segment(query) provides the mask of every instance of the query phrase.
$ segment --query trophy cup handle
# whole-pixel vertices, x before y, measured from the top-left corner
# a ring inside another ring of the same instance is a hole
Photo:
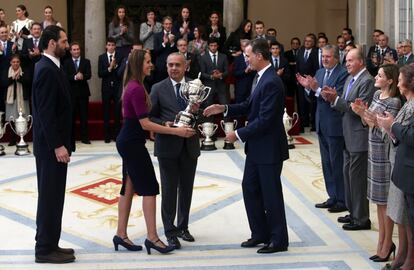
[[[206,86],[203,88],[208,90],[206,91],[205,91],[203,96],[200,101],[200,103],[205,101],[209,95],[211,91],[211,87]]]
[[[224,130],[225,130],[224,125],[224,120],[221,120],[220,123],[221,128]]]
[[[32,127],[33,123],[33,117],[30,115],[27,116],[27,121],[30,121],[30,125],[27,131],[27,134],[29,132]]]
[[[15,134],[18,135],[14,128],[13,129],[13,125],[10,123],[13,122],[14,122],[14,117],[12,116],[10,116],[9,121],[10,127]]]
[[[204,134],[202,130],[202,126],[200,123],[198,126],[198,129],[203,136],[204,136]]]
[[[293,118],[295,118],[295,121],[292,126],[291,129],[296,126],[296,125],[299,121],[299,116],[297,112],[294,112],[292,115]]]
[[[234,125],[234,130],[236,130],[236,129],[238,122],[235,118],[233,121]]]
[[[218,125],[216,124],[214,124],[213,135],[215,133],[218,127]]]

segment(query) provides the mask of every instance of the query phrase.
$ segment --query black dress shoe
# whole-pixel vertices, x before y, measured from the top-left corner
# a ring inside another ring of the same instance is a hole
[[[269,243],[269,244],[261,248],[257,251],[257,253],[262,254],[274,253],[279,252],[283,252],[288,250],[288,248],[286,247],[275,246],[273,243]]]
[[[348,210],[347,207],[343,206],[345,205],[336,204],[332,206],[333,207],[328,208],[328,211],[332,213],[338,213],[343,212]]]
[[[70,248],[66,248],[56,247],[58,248],[54,251],[56,251],[60,253],[69,254],[73,255],[74,253],[74,249]]]
[[[257,239],[250,238],[249,240],[248,238],[248,240],[241,243],[241,247],[250,248],[250,247],[254,247],[260,244],[266,244],[267,246],[268,242],[269,241],[265,241]]]
[[[315,207],[318,208],[330,208],[334,206],[334,203],[328,202],[330,201],[326,201],[324,202],[315,204]]]
[[[72,254],[67,254],[55,251],[52,251],[51,253],[44,255],[36,255],[35,258],[35,262],[38,263],[47,263],[58,264],[69,263],[75,261],[75,256]]]
[[[91,144],[90,140],[86,140],[88,139],[84,140],[82,140],[80,141],[84,144]]]
[[[367,223],[362,225],[358,224],[357,224],[353,222],[346,224],[345,224],[341,227],[345,230],[351,231],[364,230],[370,230],[371,228],[371,223],[369,220]]]
[[[183,239],[184,241],[193,242],[195,241],[194,237],[190,234],[188,230],[184,230],[182,231],[177,235],[178,237]]]
[[[346,216],[338,217],[337,221],[340,223],[351,223],[352,221],[352,219],[350,215],[344,215]]]
[[[170,236],[172,237],[167,237],[168,245],[174,247],[175,249],[179,249],[181,248],[181,244],[177,237],[175,236]]]

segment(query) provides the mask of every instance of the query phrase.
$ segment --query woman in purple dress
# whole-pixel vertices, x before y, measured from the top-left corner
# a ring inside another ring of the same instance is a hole
[[[123,183],[118,208],[118,226],[117,233],[112,240],[116,251],[119,244],[130,250],[142,250],[141,246],[135,245],[128,239],[127,232],[127,226],[132,200],[134,193],[143,197],[143,201],[142,205],[147,231],[147,237],[145,244],[148,254],[151,252],[151,248],[163,253],[168,253],[175,248],[166,245],[159,239],[156,228],[156,197],[159,193],[159,186],[155,174],[151,159],[145,145],[146,139],[146,135],[145,131],[152,131],[158,133],[175,135],[188,138],[196,134],[193,129],[185,127],[175,128],[159,125],[150,121],[148,117],[148,113],[151,107],[150,99],[143,85],[144,77],[150,75],[152,66],[150,53],[143,50],[133,50],[128,59],[127,67],[124,74],[123,93],[123,117],[124,121],[123,126],[117,138],[116,145],[123,162]]]

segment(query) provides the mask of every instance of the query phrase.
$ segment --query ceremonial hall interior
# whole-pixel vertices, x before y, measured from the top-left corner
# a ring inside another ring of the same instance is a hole
[[[89,82],[90,91],[88,124],[90,144],[85,144],[78,140],[68,168],[60,245],[76,250],[76,262],[68,264],[36,264],[34,258],[37,199],[37,177],[31,130],[24,134],[30,153],[16,156],[16,146],[7,146],[14,131],[7,126],[4,134],[0,125],[0,145],[4,146],[4,154],[0,159],[0,269],[62,269],[78,270],[101,269],[306,269],[312,270],[357,269],[382,269],[387,262],[374,262],[368,258],[376,252],[378,236],[377,206],[371,202],[370,207],[371,230],[343,230],[337,219],[345,213],[332,213],[314,205],[327,200],[318,136],[310,126],[301,131],[294,115],[289,128],[293,146],[289,151],[289,159],[284,161],[281,178],[289,237],[289,251],[271,254],[257,254],[255,248],[241,248],[240,243],[251,236],[243,198],[242,181],[246,156],[243,142],[235,141],[235,149],[224,149],[224,132],[220,124],[221,117],[216,117],[217,130],[216,151],[202,151],[198,159],[189,220],[189,229],[196,242],[181,242],[182,248],[166,255],[154,252],[150,256],[144,251],[132,252],[122,248],[114,252],[113,237],[117,229],[118,215],[118,199],[122,184],[122,160],[113,141],[104,143],[102,118],[101,83],[97,69],[99,55],[105,52],[107,25],[111,21],[114,9],[120,4],[124,5],[135,25],[139,26],[145,17],[144,9],[151,6],[159,13],[158,20],[167,15],[176,18],[183,4],[190,6],[194,19],[207,20],[211,11],[219,10],[228,35],[237,28],[243,19],[264,21],[265,27],[277,29],[277,40],[289,51],[292,37],[298,37],[301,41],[309,33],[324,32],[332,45],[345,27],[352,29],[355,41],[366,54],[373,44],[372,31],[379,28],[389,37],[389,46],[395,48],[400,40],[413,39],[414,27],[413,12],[414,0],[204,0],[190,1],[180,0],[124,1],[96,0],[31,0],[11,1],[0,2],[0,8],[6,12],[8,22],[13,21],[16,5],[26,5],[32,19],[42,21],[43,7],[49,5],[53,7],[54,15],[67,31],[69,41],[79,41],[83,57],[90,59],[93,74]],[[143,245],[146,238],[146,230],[141,197],[134,196],[128,226],[129,238],[136,244]],[[146,144],[159,182],[160,176],[158,159],[154,155],[154,141],[147,139]],[[157,230],[161,240],[165,239],[161,214],[161,196],[157,196]],[[293,97],[286,101],[286,112],[292,117],[297,108]],[[398,243],[398,227],[394,225],[393,242]],[[80,131],[78,122],[76,134],[79,138]],[[234,87],[230,85],[230,91],[233,98]],[[31,119],[26,124],[31,128]],[[200,143],[205,138],[200,134]],[[237,125],[244,125],[240,119]]]

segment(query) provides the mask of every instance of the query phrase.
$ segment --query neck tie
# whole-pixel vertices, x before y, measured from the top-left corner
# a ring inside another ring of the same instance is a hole
[[[259,74],[256,74],[252,83],[251,95],[252,95],[256,87],[258,82]]]
[[[177,83],[175,86],[176,90],[176,96],[178,105],[180,109],[180,110],[184,110],[186,107],[187,106],[185,101],[183,99],[180,94],[180,91],[181,83]]]
[[[322,56],[322,51],[320,51],[320,59],[319,68],[322,68],[323,67]]]
[[[322,86],[326,86],[327,84],[327,82],[329,78],[331,72],[330,70],[326,70],[326,71],[323,81]]]
[[[38,39],[34,39],[34,48],[38,48]]]
[[[347,99],[348,96],[354,82],[355,81],[354,78],[352,78],[348,85],[345,95],[345,99]]]
[[[213,64],[215,68],[217,65],[216,54],[213,54]]]
[[[7,41],[3,42],[3,52],[6,57],[7,53]]]
[[[274,66],[277,70],[278,68],[278,59],[276,58],[274,58]]]
[[[75,68],[76,72],[78,72],[79,68],[79,60],[77,59],[74,60]]]
[[[408,57],[406,56],[404,56],[403,60],[403,64],[406,64],[408,60]]]
[[[308,56],[308,51],[305,51],[304,59],[306,63],[308,59],[309,54]]]
[[[111,64],[113,57],[112,53],[110,56],[109,54],[109,64]]]

